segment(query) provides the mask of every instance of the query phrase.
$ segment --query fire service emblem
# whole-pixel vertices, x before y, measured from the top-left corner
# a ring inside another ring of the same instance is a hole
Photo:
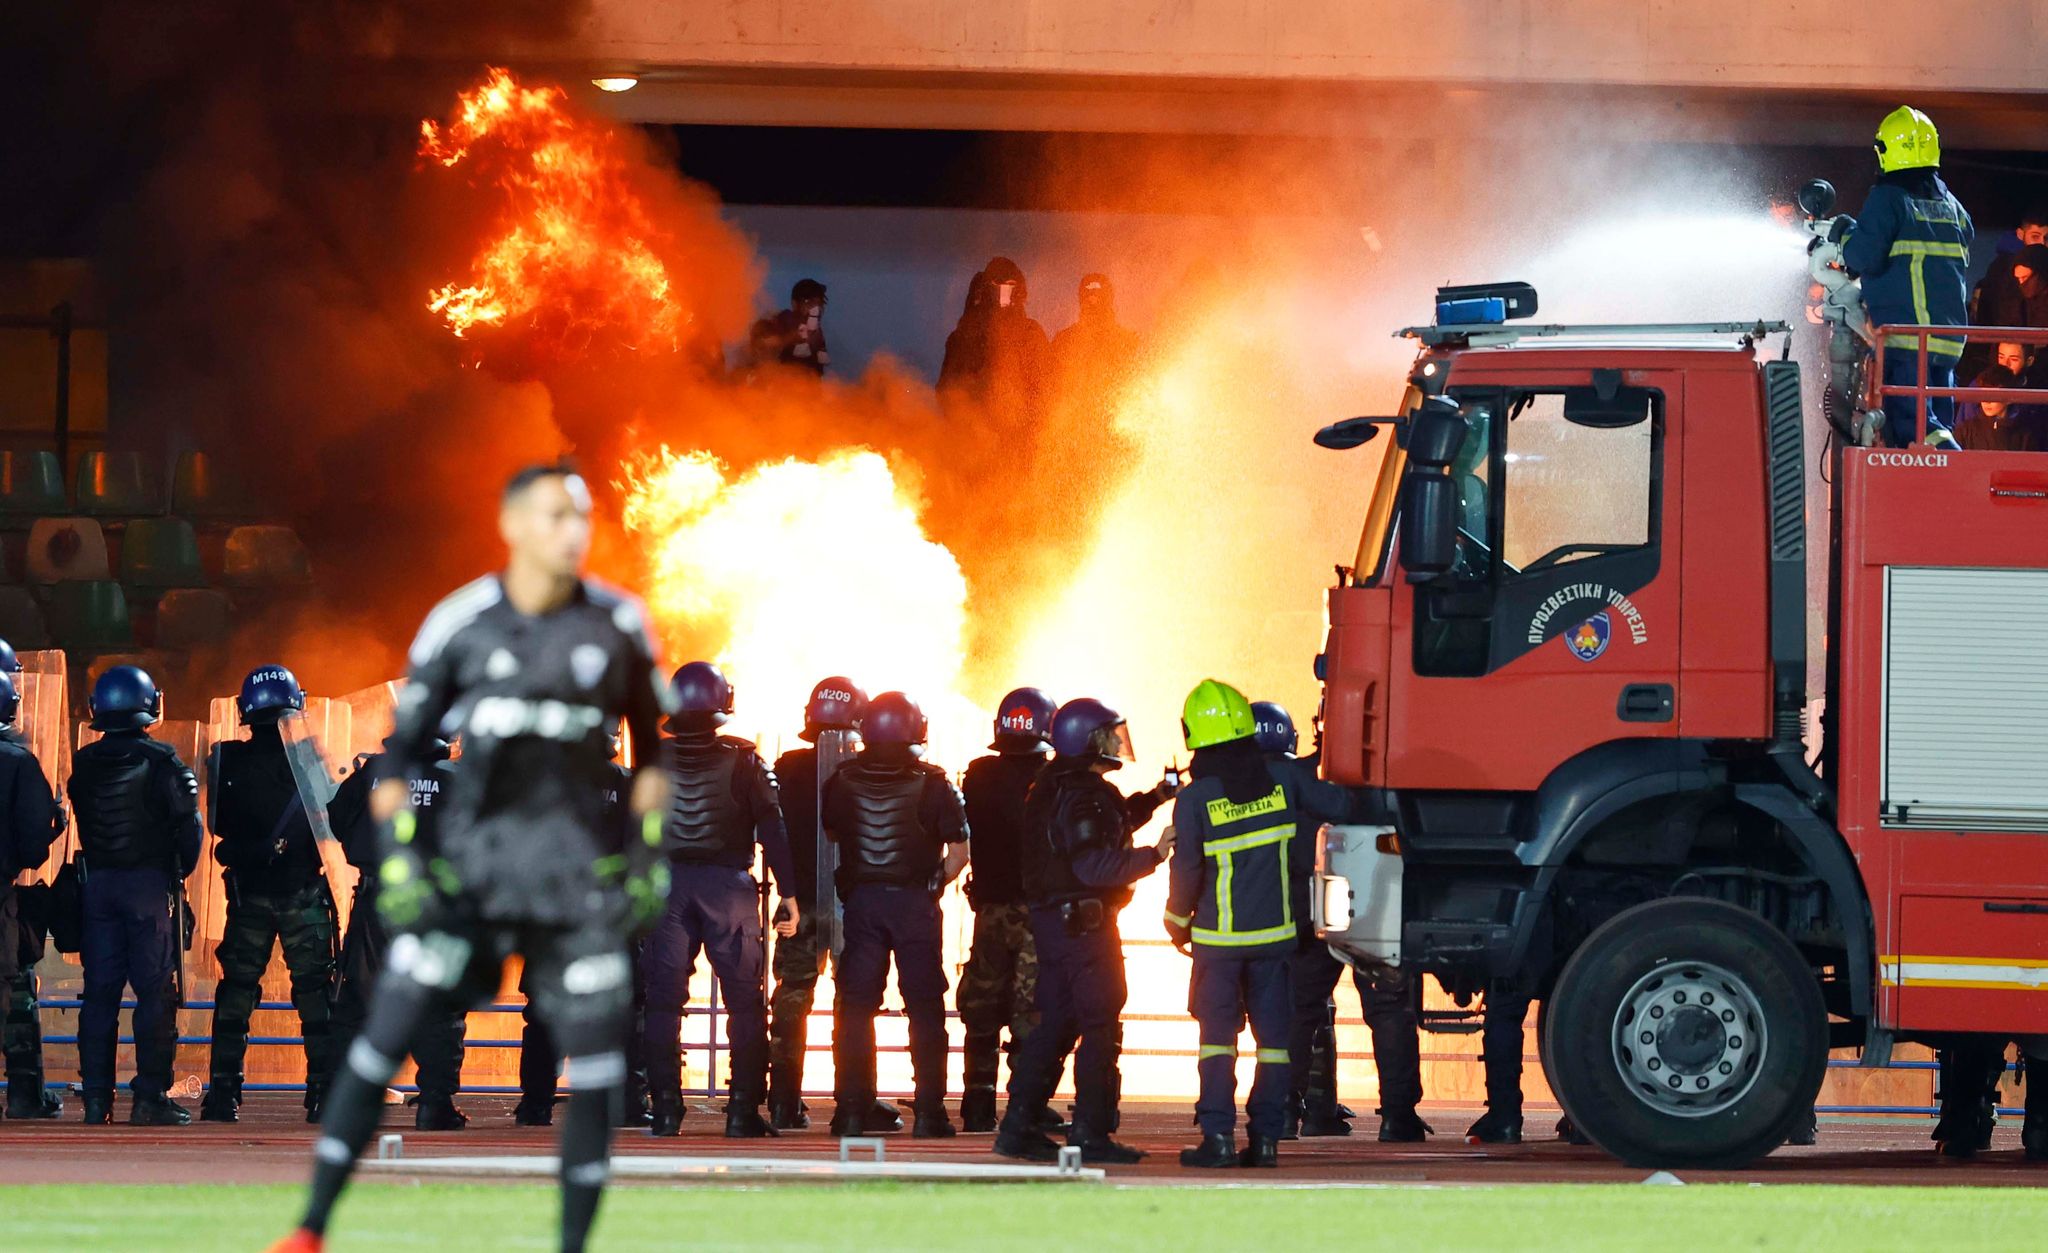
[[[1563,637],[1572,654],[1581,661],[1590,662],[1601,656],[1607,649],[1611,636],[1611,624],[1608,614],[1603,611],[1582,623]]]

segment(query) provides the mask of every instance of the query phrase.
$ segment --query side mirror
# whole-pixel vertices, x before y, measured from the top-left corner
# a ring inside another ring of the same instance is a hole
[[[1335,450],[1347,450],[1361,446],[1376,438],[1381,427],[1398,424],[1402,419],[1386,417],[1366,417],[1361,416],[1341,420],[1321,428],[1313,437],[1313,442],[1320,447]]]
[[[1405,488],[1406,496],[1403,509],[1401,561],[1410,582],[1427,582],[1449,571],[1456,561],[1459,505],[1455,482],[1442,471],[1419,473],[1411,469]]]

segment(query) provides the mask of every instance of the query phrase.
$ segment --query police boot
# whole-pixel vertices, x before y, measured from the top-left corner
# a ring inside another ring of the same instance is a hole
[[[1013,1102],[1003,1119],[992,1149],[997,1155],[1013,1159],[1040,1162],[1056,1162],[1059,1155],[1059,1145],[1035,1126],[1033,1115],[1024,1112]]]
[[[1277,1168],[1277,1139],[1255,1135],[1250,1137],[1249,1143],[1239,1156],[1239,1166],[1247,1168]]]
[[[309,1088],[304,1103],[306,1124],[316,1125],[320,1123],[324,1107],[324,1089]]]
[[[903,1119],[900,1109],[889,1101],[875,1100],[870,1108],[863,1116],[863,1122],[869,1134],[886,1134],[902,1131]]]
[[[1558,1139],[1566,1143],[1577,1146],[1590,1146],[1592,1142],[1572,1121],[1568,1116],[1562,1116],[1556,1124],[1556,1134]]]
[[[233,1124],[239,1121],[239,1102],[234,1095],[222,1089],[208,1091],[201,1101],[199,1115],[201,1121]]]
[[[1516,1145],[1522,1143],[1523,1119],[1519,1114],[1509,1115],[1489,1110],[1468,1129],[1465,1139],[1469,1145]]]
[[[771,1092],[768,1104],[769,1122],[779,1130],[799,1130],[808,1128],[810,1124],[807,1107],[801,1100],[790,1092]]]
[[[418,1131],[460,1131],[468,1125],[468,1117],[447,1097],[419,1098],[415,1110],[415,1126]]]
[[[921,1104],[915,1111],[912,1134],[914,1138],[949,1138],[958,1134],[941,1103]]]
[[[1200,1146],[1179,1151],[1179,1165],[1188,1168],[1216,1169],[1237,1168],[1241,1163],[1233,1135],[1228,1133],[1206,1134]]]
[[[617,1126],[623,1128],[644,1128],[651,1125],[651,1108],[650,1099],[644,1088],[637,1090],[629,1086],[620,1110]],[[552,1101],[550,1101],[547,1115],[548,1123],[552,1122]]]
[[[996,1099],[994,1089],[977,1087],[964,1092],[960,1106],[961,1130],[971,1134],[991,1132],[996,1130],[998,1121]]]
[[[145,1126],[181,1126],[189,1124],[192,1120],[191,1112],[162,1094],[148,1096],[138,1095],[134,1097],[131,1106],[130,1124]]]
[[[758,1105],[734,1103],[728,1106],[724,1135],[729,1139],[745,1139],[773,1137],[779,1133],[760,1115]]]
[[[87,1125],[110,1125],[114,1097],[110,1091],[102,1090],[87,1090],[83,1095],[83,1122]]]
[[[552,1126],[554,1101],[550,1098],[525,1096],[514,1106],[513,1115],[515,1125],[534,1127]]]
[[[1434,1131],[1414,1110],[1388,1112],[1383,1109],[1378,1111],[1381,1119],[1377,1139],[1383,1143],[1417,1143],[1423,1141]]]
[[[1304,1110],[1299,1127],[1299,1134],[1303,1137],[1339,1137],[1352,1135],[1352,1127],[1339,1112],[1341,1106],[1331,1106],[1324,1108],[1309,1107]]]
[[[58,1093],[44,1089],[39,1081],[10,1081],[6,1117],[19,1120],[55,1119],[62,1114],[62,1099]]]
[[[1813,1146],[1817,1140],[1817,1113],[1809,1107],[1795,1122],[1785,1141],[1787,1146]]]
[[[683,1102],[680,1093],[655,1092],[651,1097],[651,1115],[650,1134],[655,1137],[678,1137],[685,1113]]]
[[[1081,1148],[1083,1162],[1090,1165],[1122,1165],[1135,1164],[1144,1159],[1147,1153],[1113,1140],[1107,1132],[1094,1132],[1079,1123],[1069,1125],[1069,1146]]]
[[[1049,1103],[1038,1108],[1032,1117],[1032,1125],[1040,1132],[1047,1136],[1063,1136],[1068,1128],[1068,1124]]]

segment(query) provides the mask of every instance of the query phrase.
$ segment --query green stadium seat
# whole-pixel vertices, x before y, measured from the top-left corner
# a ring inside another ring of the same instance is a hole
[[[121,581],[128,587],[142,589],[189,588],[203,587],[206,581],[201,562],[196,532],[183,518],[146,518],[131,522],[123,536],[121,559]]]
[[[249,513],[249,509],[234,485],[223,476],[214,460],[202,452],[189,450],[180,454],[175,465],[170,504],[173,514],[202,521],[221,519]]]
[[[231,628],[231,604],[226,594],[215,590],[196,588],[182,588],[166,592],[158,604],[156,624],[156,642],[159,648],[185,652],[196,652],[221,646],[228,640]]]
[[[61,467],[54,453],[47,451],[0,450],[0,517],[22,525],[38,517],[68,512]]]
[[[44,611],[28,588],[22,587],[0,587],[0,639],[5,639],[19,652],[46,647],[51,643]]]
[[[72,582],[100,581],[111,577],[108,547],[100,522],[91,518],[60,517],[39,519],[29,530],[24,562],[28,583],[39,585]]]
[[[79,513],[105,517],[136,516],[162,512],[162,500],[150,490],[142,458],[138,453],[95,450],[80,457],[76,483],[76,493]]]
[[[253,525],[236,527],[227,537],[223,562],[223,582],[234,588],[287,588],[308,586],[312,581],[310,561],[305,545],[291,528],[280,526]]]
[[[133,630],[126,597],[119,583],[110,581],[56,583],[50,590],[47,615],[50,631],[58,645],[68,649],[85,651],[128,647],[133,643]]]

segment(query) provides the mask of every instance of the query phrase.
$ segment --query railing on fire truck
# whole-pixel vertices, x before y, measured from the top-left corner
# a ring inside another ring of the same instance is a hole
[[[1958,384],[1942,387],[1929,385],[1931,339],[2019,344],[2024,347],[2048,346],[2048,328],[1964,326],[1895,325],[1878,327],[1873,336],[1879,346],[1904,348],[1891,342],[1895,339],[1911,340],[1915,361],[1915,383],[1893,384],[1882,381],[1882,351],[1873,363],[1873,383],[1866,390],[1878,399],[1878,407],[1888,397],[1909,397],[1915,400],[1914,443],[1925,442],[1931,402],[1939,398],[1951,399],[1959,405],[1965,402],[2048,405],[2048,388],[1983,388]]]

